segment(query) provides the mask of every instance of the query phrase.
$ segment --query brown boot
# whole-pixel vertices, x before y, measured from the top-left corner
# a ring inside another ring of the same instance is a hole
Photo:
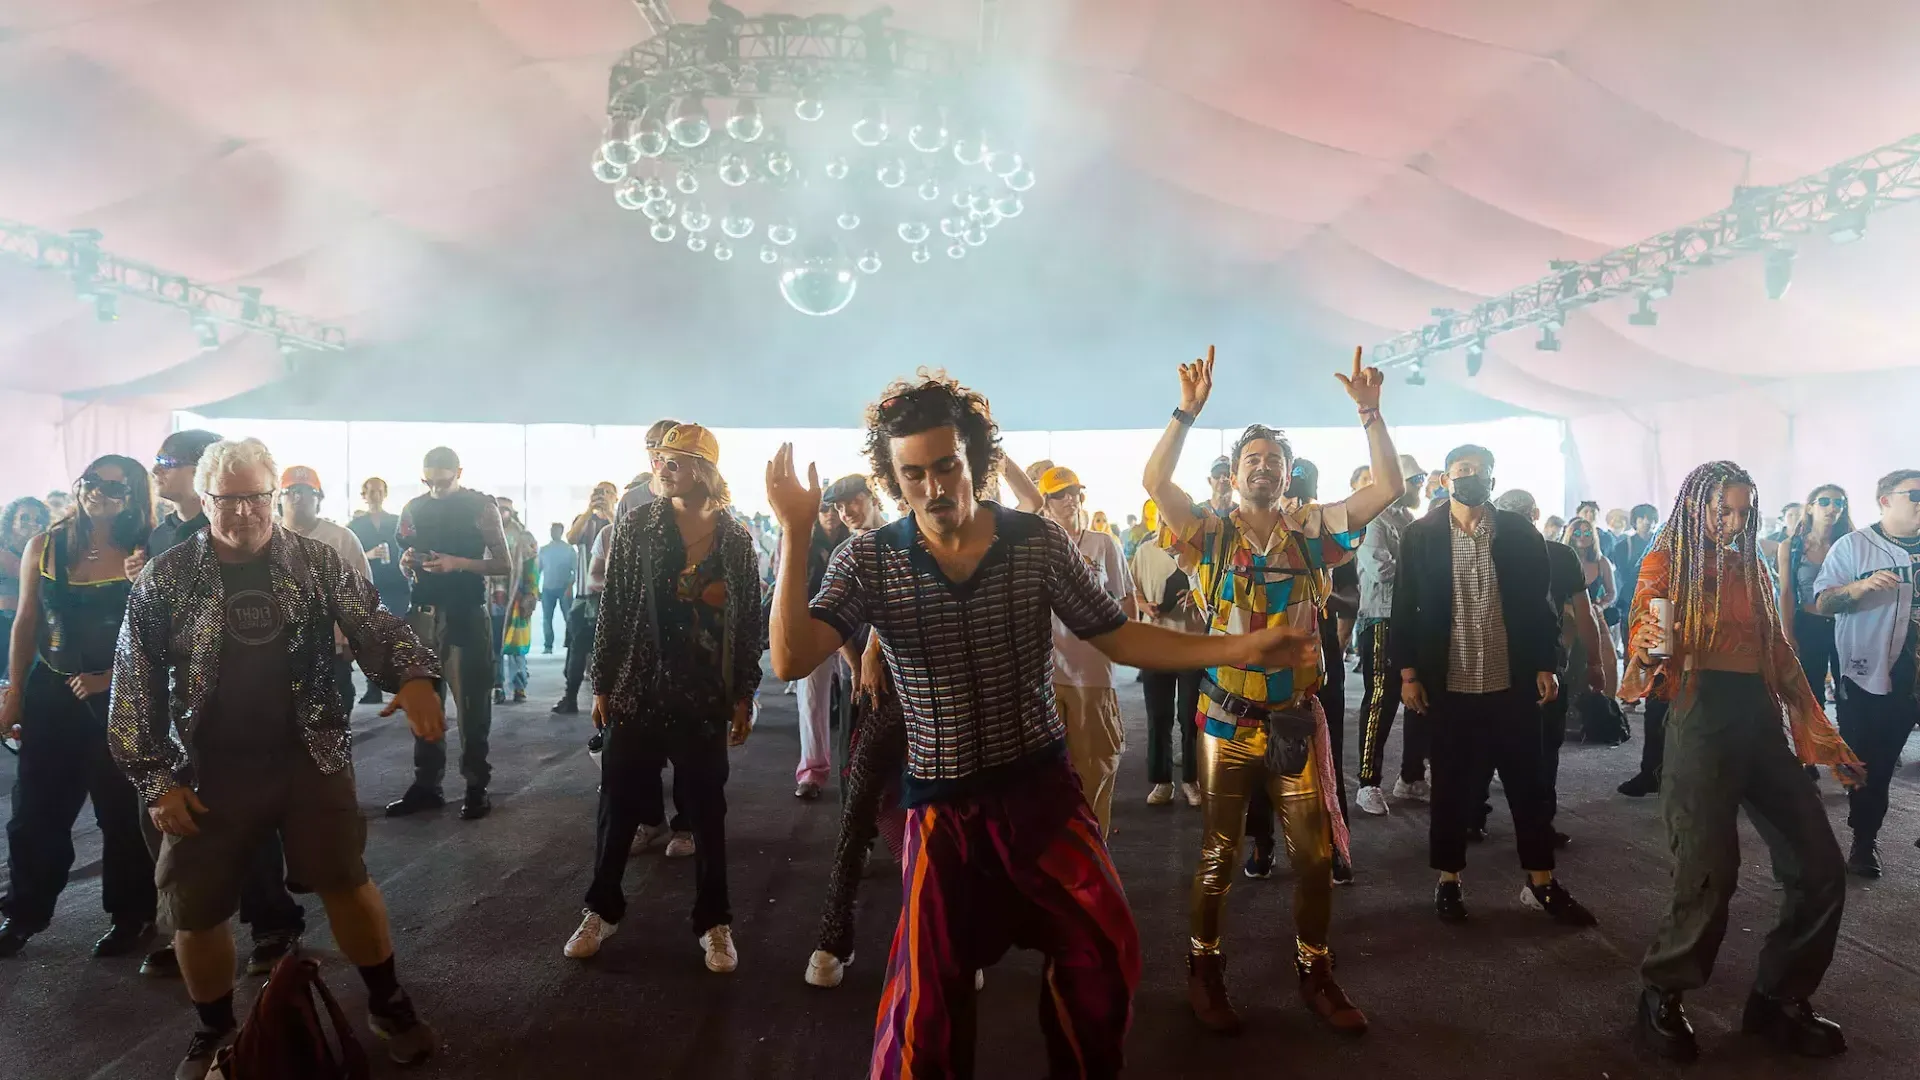
[[[1217,1033],[1232,1035],[1240,1033],[1242,1025],[1229,1000],[1224,981],[1224,958],[1217,954],[1190,954],[1188,963],[1189,973],[1188,984],[1190,1003],[1196,1017],[1206,1028]]]
[[[1301,967],[1300,993],[1306,1006],[1339,1033],[1352,1036],[1364,1035],[1369,1025],[1364,1014],[1352,1003],[1333,977],[1330,957],[1322,956],[1313,961],[1311,967]]]

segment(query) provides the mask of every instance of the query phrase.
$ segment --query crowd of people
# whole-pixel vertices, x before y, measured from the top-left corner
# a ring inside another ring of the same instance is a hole
[[[437,447],[422,460],[423,494],[390,513],[386,482],[370,478],[347,526],[323,519],[323,479],[311,466],[280,467],[263,443],[194,430],[170,435],[151,462],[103,456],[60,498],[14,500],[0,516],[0,593],[11,674],[0,725],[18,744],[0,958],[17,955],[48,925],[74,859],[71,827],[89,799],[103,836],[101,957],[145,953],[143,973],[181,977],[196,1018],[178,1077],[198,1080],[236,1036],[234,916],[251,928],[245,971],[264,975],[299,948],[311,892],[366,986],[370,1025],[398,1064],[424,1061],[439,1043],[399,982],[385,903],[365,868],[350,733],[357,702],[404,714],[414,736],[412,781],[384,810],[397,817],[444,808],[450,740],[459,744],[460,819],[488,816],[492,709],[526,703],[530,649],[566,652],[559,715],[589,713],[600,780],[589,881],[564,957],[591,959],[626,921],[625,865],[658,845],[694,869],[690,929],[709,971],[736,970],[727,858],[729,751],[751,737],[766,671],[791,687],[800,719],[795,798],[841,787],[840,830],[806,982],[834,988],[855,956],[855,897],[877,839],[901,868],[902,904],[876,1020],[870,1076],[970,1076],[977,1070],[971,994],[1010,947],[1044,954],[1042,1024],[1052,1076],[1118,1075],[1141,972],[1140,935],[1107,845],[1127,745],[1116,680],[1137,668],[1148,715],[1144,801],[1201,813],[1186,932],[1189,1007],[1207,1031],[1242,1029],[1227,983],[1226,899],[1235,877],[1271,874],[1281,838],[1291,871],[1299,1000],[1335,1033],[1360,1035],[1369,1019],[1335,979],[1336,887],[1365,871],[1348,820],[1427,801],[1434,915],[1447,924],[1471,918],[1464,875],[1497,776],[1515,827],[1517,903],[1573,933],[1598,922],[1558,875],[1572,837],[1556,828],[1558,761],[1571,721],[1597,730],[1624,705],[1643,713],[1643,767],[1620,791],[1660,797],[1675,864],[1672,903],[1643,960],[1637,1034],[1666,1058],[1698,1052],[1682,997],[1705,983],[1724,935],[1739,859],[1735,814],[1745,804],[1769,847],[1783,896],[1742,1025],[1809,1057],[1844,1051],[1841,1029],[1812,1006],[1843,921],[1845,873],[1876,878],[1892,773],[1920,713],[1920,470],[1892,471],[1875,487],[1874,523],[1855,528],[1845,490],[1823,484],[1763,535],[1752,476],[1727,461],[1692,470],[1663,523],[1655,506],[1548,518],[1528,491],[1499,489],[1494,452],[1463,444],[1431,473],[1393,447],[1378,373],[1360,360],[1336,376],[1354,401],[1369,457],[1336,500],[1279,429],[1253,424],[1211,465],[1204,499],[1173,482],[1189,432],[1216,392],[1213,352],[1179,369],[1177,406],[1145,469],[1141,511],[1112,526],[1069,464],[1008,462],[986,398],[939,374],[893,383],[867,412],[867,473],[825,482],[785,446],[764,471],[770,518],[735,507],[712,430],[667,419],[647,431],[648,467],[623,488],[605,482],[541,544],[508,501],[465,488],[458,453]],[[1850,852],[1844,856],[1817,797],[1820,765],[1849,789]],[[1348,674],[1360,679],[1352,798],[1345,745]],[[1388,787],[1385,751],[1400,723],[1400,771]]]

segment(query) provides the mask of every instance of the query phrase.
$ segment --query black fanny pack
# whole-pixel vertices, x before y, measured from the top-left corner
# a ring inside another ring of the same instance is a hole
[[[1225,712],[1234,718],[1257,720],[1268,735],[1267,766],[1279,776],[1298,776],[1306,768],[1312,741],[1317,735],[1318,722],[1310,703],[1283,709],[1275,709],[1228,692],[1211,679],[1203,679],[1202,692]]]

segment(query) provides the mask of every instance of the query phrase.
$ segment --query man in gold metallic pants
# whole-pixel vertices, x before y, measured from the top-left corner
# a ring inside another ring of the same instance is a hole
[[[1212,667],[1203,678],[1198,751],[1206,828],[1193,888],[1188,982],[1191,1005],[1202,1024],[1216,1032],[1237,1033],[1241,1023],[1227,996],[1220,945],[1222,912],[1244,830],[1248,798],[1263,785],[1280,815],[1295,876],[1296,959],[1303,1003],[1341,1033],[1360,1034],[1368,1023],[1334,980],[1328,939],[1334,858],[1347,850],[1346,825],[1337,808],[1328,720],[1314,695],[1326,678],[1318,650],[1295,666],[1280,669]],[[1213,634],[1238,634],[1283,625],[1317,633],[1335,567],[1351,561],[1368,523],[1402,495],[1406,484],[1379,410],[1381,376],[1355,353],[1352,375],[1336,375],[1357,404],[1368,438],[1374,481],[1337,504],[1306,503],[1289,514],[1281,504],[1296,462],[1284,434],[1261,425],[1249,427],[1228,456],[1241,506],[1224,512],[1191,501],[1172,480],[1185,436],[1212,391],[1213,355],[1180,368],[1182,402],[1146,467],[1145,486],[1162,512],[1162,542],[1189,575]]]

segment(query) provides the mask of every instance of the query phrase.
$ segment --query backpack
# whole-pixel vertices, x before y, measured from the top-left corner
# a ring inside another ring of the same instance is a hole
[[[1581,739],[1583,743],[1616,746],[1631,740],[1631,730],[1619,703],[1606,695],[1589,690],[1582,693],[1575,704],[1581,727]]]
[[[319,977],[319,964],[310,957],[290,954],[279,961],[232,1045],[219,1051],[207,1080],[366,1080],[370,1075],[368,1057],[354,1035],[339,1005]]]

